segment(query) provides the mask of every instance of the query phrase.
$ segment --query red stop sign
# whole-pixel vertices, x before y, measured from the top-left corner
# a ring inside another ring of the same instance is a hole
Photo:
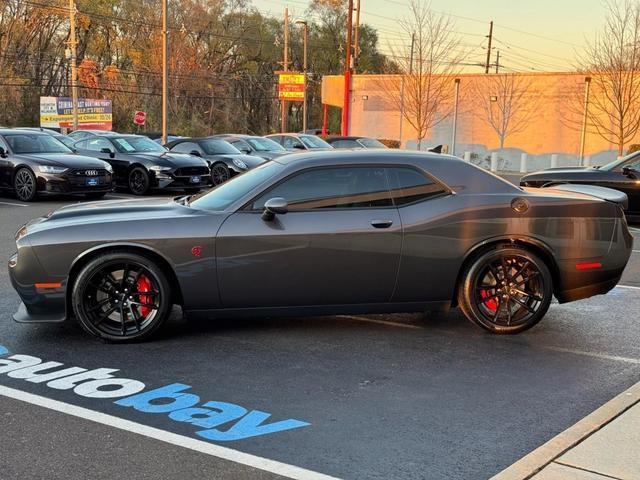
[[[144,125],[146,121],[146,113],[142,111],[136,111],[134,114],[134,123],[138,125]]]

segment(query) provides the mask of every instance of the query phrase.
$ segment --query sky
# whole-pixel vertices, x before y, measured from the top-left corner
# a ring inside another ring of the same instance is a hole
[[[489,30],[489,21],[494,20],[494,62],[496,50],[500,50],[501,64],[508,71],[563,71],[572,70],[583,47],[602,26],[606,12],[604,0],[431,0],[431,9],[453,15],[455,24],[470,63],[484,62],[486,54],[486,36]],[[409,16],[409,0],[361,0],[361,22],[377,27],[380,37],[380,50],[389,54],[391,48],[400,49],[402,44],[409,41],[398,26],[398,20]],[[264,13],[282,16],[284,7],[288,6],[291,17],[302,17],[309,2],[305,0],[253,0],[254,6]],[[481,71],[481,67],[466,67],[465,72]]]

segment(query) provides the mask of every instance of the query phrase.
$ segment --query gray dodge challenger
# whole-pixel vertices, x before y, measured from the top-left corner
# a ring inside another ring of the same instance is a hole
[[[10,280],[23,301],[14,317],[17,322],[60,322],[74,316],[88,333],[113,342],[146,339],[159,329],[176,303],[188,317],[214,317],[435,311],[458,307],[474,323],[493,333],[517,333],[532,327],[546,314],[553,296],[563,303],[605,293],[616,285],[629,259],[633,242],[623,214],[627,196],[611,189],[577,185],[531,189],[515,186],[490,173],[451,156],[394,150],[297,153],[272,160],[207,192],[186,197],[105,201],[65,206],[28,223],[16,232],[17,253],[9,259]]]

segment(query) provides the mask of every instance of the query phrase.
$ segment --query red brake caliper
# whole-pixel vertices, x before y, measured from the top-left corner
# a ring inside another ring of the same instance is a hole
[[[498,307],[497,303],[496,298],[492,298],[492,299],[485,302],[486,307],[491,311],[494,312],[496,311]],[[488,291],[489,290],[481,290],[481,295],[483,299],[487,298],[491,296]]]
[[[151,292],[151,283],[149,279],[142,273],[138,278],[136,285],[138,292]],[[144,319],[150,313],[151,309],[145,306],[140,306],[140,313]],[[152,303],[151,296],[145,295],[140,295],[139,298],[140,303]]]

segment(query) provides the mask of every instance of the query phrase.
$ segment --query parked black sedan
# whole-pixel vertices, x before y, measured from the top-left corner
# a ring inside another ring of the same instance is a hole
[[[17,253],[9,259],[9,277],[23,302],[14,317],[19,322],[63,321],[72,316],[91,334],[117,342],[145,338],[157,331],[178,303],[187,317],[266,316],[435,311],[458,306],[471,321],[492,333],[519,333],[542,320],[554,296],[562,303],[608,292],[617,284],[630,256],[633,240],[618,202],[627,198],[609,189],[574,185],[590,194],[549,189],[522,189],[471,164],[449,156],[392,150],[299,153],[272,160],[197,196],[106,201],[90,209],[71,204],[23,226],[16,234]]]
[[[112,168],[110,164],[101,160],[87,156],[77,155],[70,149],[51,135],[37,131],[10,129],[0,129],[0,189],[13,191],[20,201],[32,201],[40,193],[65,194],[82,194],[92,198],[100,198],[112,189]]]
[[[244,154],[231,144],[222,139],[213,137],[206,137],[204,138],[183,138],[172,141],[165,145],[171,152],[184,153],[204,158],[207,162],[211,170],[212,184],[219,185],[233,176],[265,163],[265,159],[257,156]]]
[[[231,144],[241,152],[247,155],[251,155],[260,157],[266,160],[272,160],[290,152],[279,144],[271,140],[264,137],[238,134],[218,134],[213,136],[215,138],[220,138]]]
[[[640,221],[640,152],[635,152],[621,159],[612,162],[601,167],[563,167],[544,170],[523,176],[520,181],[521,186],[536,187],[550,186],[562,184],[586,184],[612,188],[625,193],[628,198],[628,207],[625,212],[629,221]]]
[[[111,135],[107,136],[93,136],[77,142],[73,145],[79,153],[99,158],[111,164],[114,171],[115,186],[127,187],[134,195],[144,195],[151,189],[174,189],[186,191],[192,193],[208,186],[210,181],[210,170],[206,161],[202,158],[186,154],[170,153],[162,146],[145,136],[133,135]]]

